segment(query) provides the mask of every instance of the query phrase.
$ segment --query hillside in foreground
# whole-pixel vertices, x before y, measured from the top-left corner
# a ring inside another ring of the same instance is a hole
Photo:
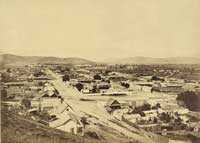
[[[101,143],[100,141],[87,137],[82,137],[78,136],[68,133],[54,129],[50,128],[38,123],[28,119],[24,118],[9,111],[4,107],[2,107],[1,110],[1,141],[4,143],[73,143]]]
[[[133,139],[129,139],[112,130],[107,128],[108,127],[104,127],[104,129],[91,129],[91,131],[85,133],[85,136],[83,137],[75,135],[45,126],[32,120],[19,115],[14,113],[13,111],[8,110],[5,106],[1,106],[1,139],[2,143],[122,143],[120,142],[127,143],[139,143],[136,141],[131,140]]]

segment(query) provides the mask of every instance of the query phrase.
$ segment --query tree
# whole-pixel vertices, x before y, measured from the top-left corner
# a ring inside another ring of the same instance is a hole
[[[105,70],[105,75],[107,75],[112,71],[109,70]]]
[[[186,91],[184,92],[183,92],[179,94],[178,95],[176,100],[178,101],[182,101],[180,102],[184,104],[183,105],[187,107],[189,110],[194,111],[200,111],[200,103],[199,105],[200,101],[200,92]]]
[[[80,83],[78,83],[77,82],[76,87],[78,90],[79,91],[81,91],[83,89],[84,85]]]
[[[164,79],[162,79],[156,76],[152,76],[151,80],[154,81],[164,81]]]
[[[158,103],[155,105],[157,109],[160,108],[161,108],[161,107],[160,103]]]
[[[153,123],[157,123],[158,121],[158,120],[155,116],[153,119]]]
[[[38,86],[43,86],[44,84],[41,80],[38,84]]]
[[[36,71],[33,75],[36,77],[38,77],[46,75],[43,71]]]
[[[4,74],[3,72],[1,76],[2,80],[1,78],[2,82],[7,82],[11,81],[11,78],[9,72],[4,72]]]
[[[97,93],[98,91],[98,89],[96,85],[94,85],[92,89],[92,93]]]
[[[171,121],[171,118],[169,114],[164,112],[162,114],[161,112],[160,119],[162,121],[168,122],[167,123]]]
[[[178,118],[174,120],[175,124],[181,124],[182,120],[179,116]]]
[[[30,100],[29,100],[25,98],[23,100],[22,98],[21,104],[25,106],[26,108],[30,108],[31,107],[31,103]]]
[[[1,92],[1,100],[3,101],[7,99],[7,90],[6,89],[2,89]]]
[[[121,85],[122,86],[126,88],[129,88],[130,87],[129,83],[126,83],[122,82]]]
[[[143,117],[145,117],[145,113],[142,111],[138,113]]]
[[[101,76],[99,74],[95,74],[97,75],[94,75],[93,79],[94,77],[94,80],[101,80]]]
[[[151,105],[147,103],[145,103],[142,107],[143,112],[144,111],[149,110],[151,110]]]
[[[62,79],[64,82],[69,81],[70,80],[69,75],[65,74]]]

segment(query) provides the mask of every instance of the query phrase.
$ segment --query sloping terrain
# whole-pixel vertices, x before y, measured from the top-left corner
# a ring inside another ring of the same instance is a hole
[[[54,129],[50,128],[38,123],[28,119],[26,119],[9,111],[3,107],[2,109],[1,107],[1,139],[2,143],[101,143],[101,141],[93,139],[93,138],[86,137],[82,137],[78,136],[68,133]]]
[[[130,57],[126,58],[112,59],[109,59],[105,60],[105,63],[120,64],[200,64],[200,58],[188,57],[177,57],[161,58],[144,57]]]
[[[32,64],[43,63],[41,64],[48,63],[65,64],[93,64],[94,62],[84,59],[80,58],[73,57],[65,58],[51,57],[47,57],[31,56],[19,56],[8,54],[3,54],[5,55],[0,55],[0,65],[6,65],[23,64]]]
[[[139,143],[139,142],[132,139],[130,139],[123,135],[118,132],[117,131],[105,126],[101,126],[99,127],[95,126],[86,130],[84,137],[79,136],[75,135],[45,126],[30,119],[21,116],[16,114],[12,111],[6,110],[8,109],[3,106],[1,108],[1,139],[2,143],[122,143],[120,142],[127,143]]]

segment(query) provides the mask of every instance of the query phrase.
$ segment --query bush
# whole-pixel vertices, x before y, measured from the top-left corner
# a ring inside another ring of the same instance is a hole
[[[70,80],[69,75],[65,74],[62,79],[64,82],[69,81]]]
[[[200,101],[200,92],[186,91],[184,92],[183,92],[179,94],[178,95],[176,100],[179,101],[181,101],[189,110],[194,111],[200,111],[200,103],[199,105]]]
[[[26,108],[30,108],[31,107],[31,103],[30,100],[29,100],[25,98],[23,100],[22,98],[21,104],[25,106]]]
[[[122,82],[121,85],[122,86],[126,88],[129,88],[130,87],[129,83],[126,83]]]
[[[75,87],[79,90],[77,91],[81,91],[83,89],[84,85],[80,83],[77,83]]]
[[[95,74],[97,75],[94,75],[93,79],[94,77],[94,80],[101,80],[101,76],[99,74]]]

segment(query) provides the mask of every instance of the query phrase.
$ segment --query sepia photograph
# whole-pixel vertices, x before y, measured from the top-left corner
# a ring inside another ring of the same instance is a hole
[[[200,0],[0,0],[0,124],[0,143],[200,143]]]

